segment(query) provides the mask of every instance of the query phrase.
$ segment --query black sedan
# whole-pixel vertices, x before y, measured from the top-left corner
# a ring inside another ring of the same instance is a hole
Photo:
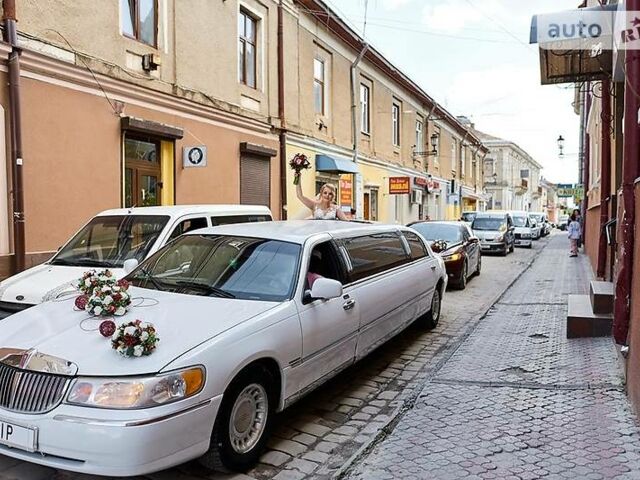
[[[429,241],[432,250],[443,257],[449,279],[449,284],[461,289],[465,289],[469,276],[474,275],[479,275],[481,270],[481,251],[478,238],[474,236],[468,225],[462,222],[432,221],[425,221],[408,224]]]

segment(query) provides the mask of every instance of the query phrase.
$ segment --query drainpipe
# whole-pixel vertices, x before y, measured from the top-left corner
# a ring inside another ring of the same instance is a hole
[[[13,211],[14,255],[15,259],[14,272],[18,273],[25,269],[25,246],[23,176],[22,140],[20,102],[20,51],[17,38],[16,15],[15,0],[4,0],[3,5],[4,10],[3,23],[4,28],[3,37],[4,41],[11,45],[12,50],[9,56],[8,68],[9,82],[10,118],[11,142],[12,147],[11,156],[12,169]]]
[[[277,35],[278,83],[278,113],[280,121],[279,136],[280,177],[280,213],[282,221],[287,219],[287,179],[286,138],[285,103],[284,78],[284,47],[283,42],[284,32],[283,27],[284,13],[283,0],[280,0],[278,6],[278,14],[277,18],[278,26]]]
[[[352,120],[353,142],[353,162],[357,164],[359,153],[360,130],[357,124],[357,94],[356,92],[358,83],[357,81],[356,70],[360,62],[366,53],[369,47],[368,43],[364,43],[362,49],[350,67],[351,91],[351,112]],[[362,208],[359,207],[358,202],[361,196],[361,192],[356,191],[358,182],[354,180],[354,186],[356,209],[356,214],[358,219],[362,219]]]
[[[597,277],[604,278],[606,274],[607,246],[605,226],[609,219],[609,201],[611,186],[611,100],[610,93],[611,81],[608,79],[602,81],[602,116],[601,135],[602,139],[601,152],[600,208],[600,230],[598,251],[597,272]]]
[[[586,251],[586,241],[585,232],[588,227],[587,214],[588,195],[587,194],[590,182],[590,135],[587,128],[588,116],[591,107],[592,101],[591,95],[587,92],[586,97],[586,112],[584,118],[584,137],[583,158],[581,164],[581,175],[584,188],[584,197],[580,204],[580,211],[583,223],[582,224],[582,239]]]
[[[639,174],[640,166],[640,138],[638,130],[638,114],[640,103],[637,92],[637,87],[640,83],[640,50],[626,49],[625,54],[625,63],[626,67],[624,96],[625,100],[624,109],[624,135],[622,177],[622,217],[619,221],[619,249],[617,257],[620,266],[618,270],[615,282],[615,289],[613,335],[616,342],[626,346],[630,320],[631,288],[633,273],[635,210],[634,183]],[[635,11],[640,10],[640,0],[628,0],[626,11]]]

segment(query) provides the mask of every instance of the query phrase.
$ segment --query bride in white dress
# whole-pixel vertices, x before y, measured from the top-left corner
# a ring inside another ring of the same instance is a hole
[[[324,184],[321,189],[319,195],[314,199],[309,199],[303,195],[300,183],[299,181],[296,186],[296,191],[297,197],[305,206],[311,210],[313,219],[332,220],[338,219],[341,220],[347,220],[345,215],[334,202],[336,197],[336,190],[334,186],[330,184]]]

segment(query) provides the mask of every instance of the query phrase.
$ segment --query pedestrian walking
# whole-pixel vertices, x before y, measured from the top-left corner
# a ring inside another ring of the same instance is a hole
[[[581,233],[584,229],[583,228],[583,219],[581,215],[581,213],[579,209],[575,209],[574,208],[573,213],[576,217],[576,219],[580,225],[581,229]],[[578,240],[578,249],[582,248],[583,241],[582,234]]]
[[[580,223],[578,217],[574,211],[571,216],[569,221],[568,230],[568,235],[570,242],[570,257],[578,257],[578,242],[582,235],[582,228]]]

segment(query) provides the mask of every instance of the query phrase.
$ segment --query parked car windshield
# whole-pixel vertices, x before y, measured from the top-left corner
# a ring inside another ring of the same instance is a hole
[[[477,213],[475,212],[463,212],[461,216],[462,220],[469,223],[473,222],[473,221],[477,215]]]
[[[523,216],[513,216],[513,222],[516,227],[525,227],[527,223],[527,218]]]
[[[472,230],[487,231],[497,231],[504,227],[504,217],[476,217],[472,225]]]
[[[134,284],[144,288],[207,296],[270,301],[282,301],[290,297],[294,287],[301,249],[299,245],[281,241],[243,237],[212,235],[194,235],[180,237],[157,252],[144,262],[126,278]]]
[[[534,218],[538,223],[540,223],[544,221],[544,215],[542,214],[530,214],[530,216]]]
[[[127,259],[136,259],[141,262],[146,256],[169,220],[170,216],[148,215],[115,215],[113,216],[99,216],[94,218],[73,237],[54,257],[50,263],[56,265],[121,268]]]
[[[412,227],[425,237],[428,241],[442,240],[449,242],[458,242],[462,239],[459,225],[425,222],[411,225],[411,229]]]

